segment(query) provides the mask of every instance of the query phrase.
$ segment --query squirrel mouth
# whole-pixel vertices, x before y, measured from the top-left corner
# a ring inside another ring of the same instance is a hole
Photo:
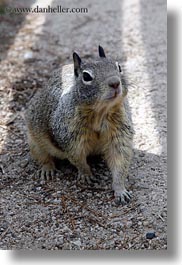
[[[113,92],[109,94],[111,95],[107,95],[109,96],[105,99],[108,100],[112,100],[116,98],[121,95],[121,89],[119,88],[117,89],[113,91],[111,91]]]

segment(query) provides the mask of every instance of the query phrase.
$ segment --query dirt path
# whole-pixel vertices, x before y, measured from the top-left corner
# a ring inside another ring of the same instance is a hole
[[[0,35],[2,39],[0,43],[0,163],[0,249],[144,249],[167,249],[167,189],[166,136],[167,132],[166,117],[166,25],[166,4],[164,0],[146,1],[142,0],[84,1],[82,5],[78,0],[61,1],[62,7],[88,7],[88,14],[36,14],[6,15],[0,16]],[[41,185],[39,181],[34,179],[37,167],[30,157],[27,142],[25,125],[22,114],[27,102],[49,77],[52,70],[56,68],[62,63],[70,62],[73,50],[77,50],[83,57],[91,57],[96,55],[98,43],[104,47],[108,55],[121,60],[127,75],[134,85],[129,92],[129,98],[135,130],[134,149],[134,156],[127,185],[133,191],[133,198],[130,204],[125,206],[115,206],[110,186],[110,175],[103,161],[91,161],[92,166],[98,175],[104,175],[109,186],[106,191],[81,190],[75,186],[75,181],[77,172],[72,166],[66,163],[62,163],[62,172],[58,180],[54,184]],[[13,1],[13,6],[31,6],[34,1],[21,1]],[[151,240],[145,239],[148,231],[154,231],[157,236]],[[43,1],[47,5],[57,6],[60,1],[54,0]]]

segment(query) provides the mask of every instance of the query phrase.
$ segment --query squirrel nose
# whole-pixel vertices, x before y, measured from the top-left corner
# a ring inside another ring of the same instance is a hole
[[[108,83],[109,86],[115,89],[117,89],[119,87],[120,83],[121,82],[117,79],[118,80],[110,80]]]

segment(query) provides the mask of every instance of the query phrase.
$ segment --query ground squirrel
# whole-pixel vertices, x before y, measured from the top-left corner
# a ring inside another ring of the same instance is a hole
[[[133,128],[128,110],[126,97],[127,91],[127,87],[123,77],[123,73],[118,62],[107,58],[103,48],[99,45],[99,57],[94,60],[83,60],[75,51],[73,54],[73,64],[64,66],[60,69],[55,71],[45,88],[38,92],[31,101],[25,115],[28,131],[28,140],[32,157],[42,165],[41,173],[41,177],[48,180],[53,178],[55,168],[54,157],[61,159],[67,159],[78,168],[78,179],[81,184],[90,184],[95,180],[87,161],[87,156],[94,154],[101,154],[105,159],[112,174],[112,186],[117,202],[125,203],[129,201],[131,196],[125,187],[125,179],[127,175],[132,153]]]

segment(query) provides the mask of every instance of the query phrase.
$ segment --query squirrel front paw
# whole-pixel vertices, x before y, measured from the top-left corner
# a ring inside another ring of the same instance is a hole
[[[120,205],[119,204],[125,205],[125,204],[130,202],[131,198],[131,193],[125,189],[120,191],[116,191],[114,192],[115,198],[115,200],[116,204]]]
[[[43,182],[50,181],[54,180],[56,177],[56,169],[53,167],[48,166],[50,165],[44,165],[38,172],[39,177]]]

